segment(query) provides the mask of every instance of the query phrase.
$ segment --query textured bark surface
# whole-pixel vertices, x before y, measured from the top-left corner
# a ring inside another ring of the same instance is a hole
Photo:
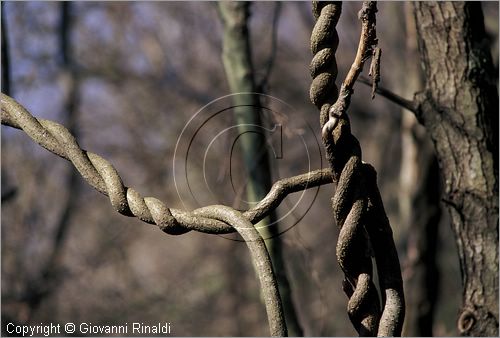
[[[426,78],[425,90],[415,96],[419,106],[417,117],[426,128],[433,140],[444,182],[444,200],[449,211],[457,242],[463,279],[463,303],[457,323],[460,335],[498,336],[498,100],[491,59],[486,43],[481,4],[470,2],[442,2],[438,3],[416,2],[414,6],[419,39],[419,49]]]

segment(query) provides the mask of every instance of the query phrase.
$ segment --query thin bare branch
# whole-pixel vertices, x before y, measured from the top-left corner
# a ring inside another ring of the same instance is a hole
[[[378,85],[375,91],[377,93],[394,103],[414,113],[418,112],[417,111],[417,105],[412,101],[406,99],[396,94],[384,87]],[[363,84],[371,86],[373,81],[361,75],[357,81]]]
[[[8,95],[10,95],[11,91],[11,75],[10,62],[9,47],[7,33],[7,26],[5,12],[5,1],[0,3],[1,9],[1,44],[1,53],[2,75],[2,91]]]
[[[376,47],[373,52],[372,61],[370,66],[370,70],[368,75],[372,77],[372,87],[371,96],[372,100],[374,99],[376,90],[380,81],[380,63],[382,52],[380,48]]]
[[[357,78],[362,71],[365,61],[370,58],[378,42],[376,35],[376,23],[375,14],[377,11],[376,3],[372,1],[364,1],[358,16],[362,23],[361,34],[359,43],[355,59],[343,83],[345,90],[349,92],[352,91],[354,85]]]
[[[31,285],[28,286],[25,297],[30,300],[29,304],[31,317],[38,310],[43,300],[49,297],[57,288],[62,277],[59,271],[61,263],[65,239],[71,224],[71,219],[75,211],[78,207],[78,199],[80,187],[78,179],[78,174],[71,168],[67,175],[65,188],[67,197],[62,206],[61,211],[58,217],[53,235],[53,244],[48,252],[47,258],[43,264],[41,264],[38,276],[31,284],[36,284],[36,288]],[[64,106],[64,110],[67,116],[66,121],[69,130],[73,135],[77,136],[77,108],[79,104],[79,87],[80,83],[73,66],[72,49],[70,38],[72,23],[70,18],[72,2],[60,2],[60,17],[59,46],[61,58],[61,68],[63,73],[67,77],[68,93]]]
[[[244,212],[244,216],[254,224],[258,222],[268,214],[270,210],[272,210],[276,208],[288,194],[296,192],[326,184],[333,183],[330,168],[324,168],[300,175],[280,180],[275,182],[268,194],[255,206],[248,211]]]
[[[337,101],[329,108],[329,120],[324,125],[322,131],[323,137],[327,137],[336,126],[340,117],[347,112],[350,102],[350,98],[353,92],[354,85],[363,68],[365,61],[372,56],[378,42],[376,35],[376,17],[375,15],[377,11],[376,2],[372,1],[364,1],[358,16],[362,23],[360,39],[356,55],[351,67],[342,84]]]
[[[278,1],[275,5],[272,22],[271,35],[271,39],[270,54],[268,58],[266,63],[264,75],[258,84],[257,88],[263,91],[267,88],[270,76],[272,72],[277,51],[277,41],[278,43],[277,34],[279,21],[281,13],[282,3]]]

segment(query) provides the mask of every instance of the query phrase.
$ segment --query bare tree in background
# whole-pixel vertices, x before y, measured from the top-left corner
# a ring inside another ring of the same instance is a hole
[[[240,333],[267,334],[262,324],[266,317],[258,296],[258,283],[243,247],[217,237],[191,233],[180,237],[164,236],[129,219],[110,214],[109,202],[86,187],[73,186],[86,201],[76,205],[56,191],[39,198],[39,188],[49,192],[50,187],[72,187],[72,176],[61,175],[57,180],[48,180],[50,168],[28,168],[29,164],[58,162],[49,156],[20,144],[25,136],[5,128],[1,170],[17,177],[21,200],[9,197],[2,216],[2,270],[3,292],[14,294],[29,280],[23,270],[32,271],[33,265],[21,266],[32,259],[40,223],[51,222],[56,230],[50,233],[49,266],[40,264],[48,288],[34,288],[41,293],[40,308],[55,309],[55,314],[39,310],[30,321],[89,319],[100,324],[135,318],[172,318],[179,335]],[[69,97],[62,104],[66,113],[80,107],[78,138],[85,146],[109,159],[128,183],[167,201],[175,201],[168,168],[177,131],[200,105],[225,92],[224,71],[218,54],[221,34],[202,34],[217,29],[217,13],[204,4],[158,3],[78,3],[80,22],[72,38],[78,51],[60,66],[66,70],[64,92],[44,92],[42,97]],[[433,140],[443,180],[444,202],[450,211],[464,277],[463,307],[457,327],[463,335],[498,335],[498,114],[498,92],[487,49],[491,41],[484,39],[480,5],[467,3],[413,4],[421,57],[424,65],[424,89],[412,102],[385,92],[392,100],[414,112]],[[401,237],[409,236],[410,263],[406,272],[414,278],[405,286],[409,307],[408,332],[441,333],[431,321],[434,291],[436,232],[437,204],[436,162],[432,160],[428,147],[415,145],[426,138],[416,124],[403,117],[405,139],[416,142],[402,149],[405,162],[413,150],[423,156],[410,166],[421,165],[409,183],[413,195],[406,203],[411,214],[399,218],[397,197],[404,187],[393,178],[400,156],[370,132],[386,107],[380,100],[359,104],[357,88],[349,114],[366,162],[376,158],[387,163],[377,167],[381,177],[393,175],[392,191],[379,179],[381,194],[385,201],[392,224],[411,223],[395,231],[396,246],[401,253]],[[318,276],[324,290],[320,300],[328,304],[325,312],[318,311],[318,299],[305,292],[310,285],[303,284],[311,270],[305,269],[302,277],[290,273],[295,296],[300,302],[301,323],[307,334],[350,334],[344,297],[338,297],[341,285],[339,269],[334,267],[336,231],[331,228],[330,189],[322,189],[315,207],[303,232]],[[302,10],[308,6],[283,3],[283,26],[278,53],[271,94],[289,99],[317,124],[317,116],[305,98],[309,81],[306,64],[310,59],[306,46],[313,19]],[[266,204],[227,218],[227,209],[218,207],[187,212],[168,205],[173,217],[157,222],[158,203],[150,211],[131,203],[134,215],[172,234],[192,230],[219,234],[236,230],[226,224],[246,219],[256,224],[263,215],[271,219],[274,208]],[[12,28],[8,27],[17,56],[41,48],[50,48],[51,43],[32,44],[19,30],[21,25],[32,26],[42,33],[38,20],[49,20],[43,4],[29,3],[36,14],[28,25],[22,21],[22,5],[13,4]],[[331,183],[330,171],[323,170],[277,182],[263,201],[282,201],[285,195],[303,187]],[[345,34],[355,35],[359,25],[354,16],[360,5],[345,4],[338,27],[341,48],[336,52],[339,65],[346,69],[352,56],[345,54]],[[358,281],[351,269],[362,265],[353,263],[347,270],[343,287],[350,299],[349,316],[359,331],[361,322],[371,321],[369,330],[375,330],[377,309],[370,316],[356,311],[359,298],[353,287]],[[30,102],[30,75],[25,64],[12,73],[15,83],[35,115],[51,106],[47,100]],[[315,3],[315,15],[320,25],[334,22],[338,4]],[[269,30],[259,14],[273,12],[264,4],[252,4],[256,36]],[[377,240],[356,253],[384,257],[388,247]],[[379,202],[375,188],[369,184],[357,188],[356,195],[369,188],[371,208]],[[331,62],[312,69],[313,74],[337,74]],[[69,263],[65,276],[57,276],[63,246]],[[16,126],[9,114],[18,110],[2,106],[2,123]],[[399,129],[382,122],[381,134],[398,136]],[[51,69],[50,58],[41,56],[35,69]],[[337,205],[346,201],[339,197],[346,185],[338,183],[335,200]],[[337,49],[330,39],[313,47],[319,52],[323,47]],[[8,297],[3,293],[2,317],[11,321],[5,302]],[[342,226],[344,209],[334,206],[335,214]],[[76,117],[63,113],[61,118],[68,127]],[[366,217],[374,223],[385,223],[373,212]],[[78,61],[78,74],[71,69],[72,58]],[[286,260],[289,270],[293,272],[297,261]],[[391,18],[380,13],[385,23],[391,30]],[[408,96],[420,86],[416,84],[402,94]],[[328,103],[335,103],[333,90],[326,97]],[[382,75],[392,68],[382,61]],[[356,106],[374,111],[364,116]],[[323,38],[332,38],[333,30],[326,30]],[[322,121],[335,119],[323,111]],[[97,183],[99,191],[114,196]],[[155,203],[152,198],[142,198],[143,203]],[[408,82],[412,82],[414,70],[408,72]],[[374,173],[366,166],[362,176]],[[317,328],[319,322],[326,322],[325,330]],[[304,29],[297,29],[296,22],[304,22]],[[52,84],[40,82],[37,86],[47,88]],[[333,136],[341,138],[332,123]],[[378,293],[370,294],[384,304]],[[441,274],[444,284],[451,277]],[[80,226],[68,228],[71,220]],[[348,123],[341,117],[344,132]],[[259,43],[254,50],[266,50]],[[318,53],[320,58],[332,50]],[[229,297],[234,303],[226,308]]]
[[[262,104],[257,93],[261,93],[263,88],[258,88],[252,57],[252,51],[249,27],[250,9],[251,4],[247,2],[219,2],[219,11],[224,28],[223,49],[222,58],[230,89],[233,94],[235,120],[237,124],[239,136],[238,140],[241,145],[243,158],[247,172],[248,181],[246,185],[247,199],[250,203],[256,203],[261,200],[272,187],[271,169],[265,136],[262,132],[263,123],[261,113]],[[257,227],[265,240],[268,249],[275,269],[282,299],[288,328],[290,336],[303,336],[303,331],[298,320],[292,297],[292,293],[283,256],[276,211],[272,211],[268,216],[258,223]],[[271,58],[273,58],[273,49],[271,49]],[[267,64],[272,68],[272,61]],[[268,74],[272,69],[267,69]]]

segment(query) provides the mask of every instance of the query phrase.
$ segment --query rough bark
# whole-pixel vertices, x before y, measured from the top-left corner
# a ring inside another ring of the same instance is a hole
[[[463,279],[463,303],[457,324],[460,335],[498,336],[498,137],[498,95],[495,84],[491,56],[487,47],[480,2],[442,2],[436,3],[414,2],[414,10],[418,33],[420,54],[426,79],[425,90],[417,94],[415,99],[418,104],[417,118],[426,128],[434,143],[444,183],[444,200],[449,211],[458,249]]]
[[[261,129],[255,126],[263,126],[260,111],[260,98],[256,95],[241,94],[233,96],[235,118],[238,126],[239,142],[248,176],[247,191],[247,201],[256,202],[265,197],[272,185],[270,174],[269,156],[266,145],[266,141]],[[222,58],[231,93],[253,93],[258,92],[251,55],[250,36],[247,23],[249,15],[249,2],[220,2],[219,9],[224,28],[223,49]],[[290,287],[283,258],[281,242],[278,237],[279,231],[276,221],[276,213],[272,212],[258,224],[257,228],[264,239],[270,254],[277,277],[284,308],[288,330],[291,336],[302,336],[303,332],[298,320],[293,301]]]

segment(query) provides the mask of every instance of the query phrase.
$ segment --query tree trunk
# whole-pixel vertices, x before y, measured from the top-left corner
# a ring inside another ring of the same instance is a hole
[[[458,330],[461,335],[488,336],[498,336],[498,157],[498,94],[495,84],[491,57],[486,41],[481,4],[470,2],[415,2],[414,6],[422,65],[426,78],[425,90],[417,94],[415,99],[418,104],[417,118],[426,128],[434,143],[444,183],[444,200],[449,211],[458,249],[463,279],[463,302],[458,321]]]
[[[252,202],[257,202],[266,196],[272,185],[270,171],[269,157],[266,145],[266,141],[261,129],[260,100],[258,95],[241,94],[233,96],[235,117],[238,128],[238,134],[248,178],[247,189],[247,201]],[[250,3],[246,2],[220,2],[219,7],[220,13],[224,27],[223,50],[223,62],[231,93],[256,93],[257,89],[251,55],[250,38],[247,24]],[[272,213],[256,225],[264,240],[273,264],[284,309],[287,326],[290,336],[302,336],[303,332],[298,320],[293,301],[282,252],[276,213]]]

